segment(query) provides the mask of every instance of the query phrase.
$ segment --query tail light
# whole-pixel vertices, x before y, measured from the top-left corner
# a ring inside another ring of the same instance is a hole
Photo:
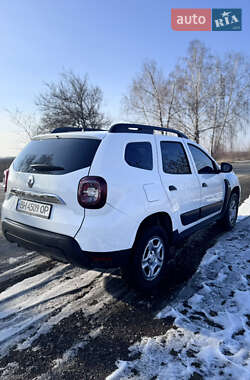
[[[81,179],[78,186],[78,201],[81,206],[85,208],[93,209],[97,209],[103,207],[106,202],[107,196],[107,184],[105,180],[101,177],[95,176],[88,176]]]
[[[8,169],[4,171],[4,192],[8,191],[7,190],[8,179],[9,173],[9,169]]]

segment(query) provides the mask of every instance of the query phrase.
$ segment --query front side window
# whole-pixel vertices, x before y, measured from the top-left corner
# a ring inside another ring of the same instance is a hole
[[[152,170],[153,168],[153,163],[152,148],[151,143],[147,142],[133,142],[127,144],[125,152],[125,160],[128,164],[129,165],[138,168],[148,170]]]
[[[197,147],[191,144],[188,144],[189,146],[190,151],[193,157],[198,173],[199,174],[211,174],[215,173],[215,166],[212,160],[203,152]]]
[[[160,142],[162,157],[163,170],[165,173],[172,174],[191,174],[191,172],[188,160],[182,144],[178,142],[168,142],[162,141]]]

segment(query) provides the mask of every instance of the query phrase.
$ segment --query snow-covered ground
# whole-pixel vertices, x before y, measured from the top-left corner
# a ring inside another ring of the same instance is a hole
[[[96,271],[84,271],[79,268],[74,268],[70,265],[66,265],[57,263],[51,269],[25,279],[8,288],[0,293],[0,358],[7,354],[8,350],[15,346],[19,350],[27,348],[42,334],[48,333],[59,321],[84,308],[84,314],[90,316],[97,313],[100,308],[112,300],[112,296],[103,292],[102,282],[106,275]],[[14,268],[0,274],[0,283],[4,282],[13,275],[17,276],[28,271],[30,266],[37,267],[48,260],[32,252],[25,255],[32,256],[29,262],[19,265]],[[93,302],[96,298],[100,301],[97,303]],[[18,257],[17,263],[23,258]],[[94,282],[97,286],[92,289]]]
[[[214,379],[220,376],[225,379],[250,379],[250,301],[249,289],[250,285],[250,217],[250,197],[240,208],[238,223],[234,231],[223,235],[215,246],[207,251],[197,272],[167,306],[155,318],[168,318],[174,325],[163,335],[152,338],[144,338],[131,347],[131,362],[117,362],[118,369],[109,379],[178,379]],[[20,372],[25,372],[25,378],[34,378],[28,373],[29,367],[20,370],[22,360],[18,356],[25,352],[38,352],[41,357],[41,341],[47,340],[55,328],[75,314],[81,311],[81,323],[78,336],[73,334],[77,324],[72,329],[72,337],[70,341],[65,340],[63,350],[55,351],[49,373],[53,375],[49,377],[46,367],[40,380],[48,379],[77,356],[78,351],[87,349],[88,345],[105,330],[105,318],[120,293],[128,292],[120,280],[110,294],[103,285],[110,276],[96,271],[87,271],[67,265],[52,262],[33,252],[20,251],[18,255],[14,255],[16,247],[3,240],[0,244],[12,255],[1,255],[0,280],[0,360],[0,377],[6,380],[21,379]],[[55,339],[60,339],[60,333],[57,334]],[[10,352],[7,363],[5,357]],[[52,341],[56,349],[57,343]]]
[[[234,230],[223,235],[214,247],[208,250],[201,263],[198,270],[175,299],[156,316],[156,318],[168,318],[169,321],[173,321],[173,327],[167,330],[164,335],[151,338],[144,338],[130,347],[131,357],[138,357],[134,360],[117,362],[118,369],[106,379],[110,380],[125,379],[141,379],[146,380],[157,379],[161,380],[208,379],[231,379],[250,380],[250,217],[250,196],[240,208],[238,224]]]

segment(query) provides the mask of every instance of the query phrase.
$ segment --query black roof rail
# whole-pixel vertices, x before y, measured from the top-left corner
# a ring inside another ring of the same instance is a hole
[[[106,131],[102,129],[85,128],[85,129],[73,127],[59,127],[50,132],[53,133],[57,133],[72,132],[76,132],[83,131],[81,132],[90,131]]]
[[[109,130],[110,133],[137,133],[150,134],[154,134],[154,130],[168,132],[173,133],[178,135],[176,136],[187,139],[189,138],[183,133],[177,130],[170,128],[164,128],[156,126],[146,125],[136,124],[124,123],[120,123],[112,126]]]

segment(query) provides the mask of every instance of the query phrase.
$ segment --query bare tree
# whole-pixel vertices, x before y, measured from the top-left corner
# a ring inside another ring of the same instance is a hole
[[[228,147],[232,152],[237,135],[246,133],[246,127],[249,121],[250,71],[250,66],[248,60],[240,54],[236,53],[231,53],[226,55],[223,59],[217,57],[217,60],[214,72],[214,84],[212,93],[207,106],[207,128],[212,127],[211,140],[211,150],[214,155],[223,147]]]
[[[211,55],[209,50],[199,41],[195,40],[190,43],[187,54],[175,68],[172,74],[176,79],[178,91],[176,96],[177,110],[173,123],[181,129],[186,131],[196,142],[200,143],[200,135],[203,131],[204,125],[206,118],[206,111],[208,99],[211,95],[211,83],[213,83],[213,73],[214,57]]]
[[[5,110],[8,112],[10,119],[14,125],[15,124],[18,128],[18,134],[19,132],[24,143],[28,141],[34,136],[38,134],[39,134],[40,128],[40,122],[36,114],[34,113],[25,113],[21,111],[17,108],[15,111]]]
[[[142,71],[134,78],[130,87],[128,95],[124,96],[122,100],[124,110],[130,115],[138,121],[147,123],[148,124],[156,124],[162,127],[169,127],[174,111],[175,94],[176,88],[175,82],[165,79],[162,70],[158,68],[156,62],[152,61],[148,61],[143,64]]]
[[[230,53],[222,58],[211,54],[209,50],[199,41],[192,41],[189,46],[187,54],[176,67],[172,74],[175,78],[177,86],[175,105],[176,109],[172,122],[181,129],[186,131],[196,142],[200,142],[201,137],[210,137],[211,152],[214,154],[219,150],[227,145],[232,151],[234,142],[237,136],[244,131],[249,120],[250,70],[249,62],[243,55],[236,53]]]
[[[83,79],[72,72],[61,73],[61,78],[58,82],[46,83],[46,91],[38,96],[36,103],[42,113],[40,132],[47,132],[57,127],[68,126],[94,129],[107,127],[110,123],[101,111],[101,105],[103,97],[101,89],[97,86],[91,86],[86,75]]]

